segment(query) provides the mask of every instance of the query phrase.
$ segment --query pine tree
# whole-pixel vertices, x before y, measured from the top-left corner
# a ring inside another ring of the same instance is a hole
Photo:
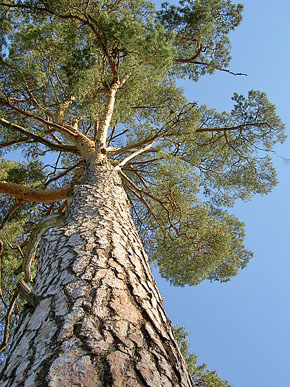
[[[187,339],[189,332],[185,330],[183,326],[179,327],[173,325],[173,331],[177,341],[178,341],[181,351],[182,355],[186,362],[188,370],[192,376],[194,383],[195,387],[232,387],[228,382],[221,379],[218,375],[216,371],[209,371],[207,368],[207,364],[197,365],[197,355],[188,352],[189,345],[189,341]]]
[[[243,224],[227,211],[237,199],[248,200],[256,193],[267,194],[277,182],[270,155],[273,146],[285,139],[283,124],[263,91],[250,91],[247,97],[234,94],[232,111],[223,113],[187,100],[177,81],[183,78],[196,83],[202,75],[222,70],[235,75],[228,67],[230,60],[230,42],[228,36],[241,22],[242,5],[226,0],[181,0],[179,5],[163,4],[160,11],[148,0],[6,0],[1,2],[0,147],[1,151],[0,190],[0,224],[2,345],[6,360],[2,368],[1,385],[6,386],[192,386],[194,382],[187,369],[162,305],[162,301],[150,270],[150,264],[158,265],[161,275],[175,285],[196,285],[205,280],[227,281],[248,263],[253,254],[245,248]],[[22,161],[7,161],[9,156],[20,155]]]

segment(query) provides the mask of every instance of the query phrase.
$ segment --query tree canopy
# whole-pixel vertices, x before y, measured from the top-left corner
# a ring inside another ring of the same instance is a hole
[[[145,0],[5,0],[0,3],[1,54],[0,59],[0,149],[1,153],[0,198],[1,282],[2,316],[7,321],[17,314],[17,304],[13,314],[15,281],[23,275],[22,259],[31,231],[43,216],[64,211],[71,186],[79,181],[84,164],[93,160],[109,162],[119,170],[131,204],[131,211],[152,263],[158,265],[161,275],[175,285],[196,285],[205,280],[227,281],[249,262],[253,254],[244,247],[244,224],[227,211],[237,199],[248,200],[256,193],[266,194],[278,183],[271,159],[272,146],[285,140],[284,126],[264,92],[251,90],[247,96],[234,94],[232,111],[219,112],[196,101],[188,101],[178,83],[179,78],[197,82],[202,75],[222,71],[238,75],[229,69],[230,57],[229,33],[240,24],[243,6],[227,0],[180,0],[178,5],[163,4],[159,11],[152,2]],[[20,161],[7,161],[14,156]],[[9,334],[6,326],[3,336]]]

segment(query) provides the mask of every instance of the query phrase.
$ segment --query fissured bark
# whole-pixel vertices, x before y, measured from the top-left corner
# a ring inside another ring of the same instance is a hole
[[[1,387],[13,386],[38,387],[82,386],[86,387],[105,386],[125,387],[148,386],[155,387],[194,386],[171,330],[171,326],[163,308],[161,298],[151,273],[147,258],[130,214],[129,203],[118,173],[110,167],[92,164],[85,170],[82,184],[73,188],[73,199],[66,211],[66,221],[64,227],[51,231],[42,244],[41,255],[33,291],[40,299],[40,303],[34,311],[25,308],[1,374]]]

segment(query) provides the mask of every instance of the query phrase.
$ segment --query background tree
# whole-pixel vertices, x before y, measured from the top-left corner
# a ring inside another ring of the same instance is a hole
[[[152,3],[144,1],[69,1],[9,1],[1,3],[1,119],[1,152],[23,149],[24,163],[3,161],[0,191],[9,196],[2,195],[1,262],[2,314],[4,321],[2,349],[7,346],[20,305],[16,300],[15,283],[24,276],[27,283],[31,280],[25,251],[31,229],[45,216],[63,212],[72,186],[80,183],[84,164],[107,162],[119,172],[130,201],[132,215],[151,261],[159,266],[161,274],[176,285],[196,285],[205,279],[227,281],[247,264],[252,255],[243,245],[244,233],[242,223],[226,211],[239,198],[247,200],[255,193],[266,194],[277,182],[271,161],[270,152],[275,143],[284,141],[284,127],[264,93],[251,90],[248,97],[233,95],[233,111],[221,113],[187,100],[175,81],[183,77],[198,81],[199,76],[217,70],[231,72],[227,68],[230,59],[228,33],[240,24],[242,7],[227,1],[181,1],[178,6],[164,5],[158,13]]]
[[[231,386],[228,382],[221,379],[218,375],[216,371],[209,371],[206,364],[197,365],[197,355],[188,352],[189,344],[187,337],[189,334],[189,332],[185,330],[183,326],[179,327],[173,325],[173,330],[181,350],[181,352],[186,362],[189,372],[192,376],[195,386],[200,387],[229,387]]]

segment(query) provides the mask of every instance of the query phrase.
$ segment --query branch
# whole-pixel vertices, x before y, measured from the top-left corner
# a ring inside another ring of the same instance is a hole
[[[31,201],[35,202],[44,203],[52,202],[62,200],[67,198],[71,189],[71,186],[66,186],[61,188],[49,190],[45,190],[33,188],[10,182],[0,181],[0,193],[9,195],[15,197],[24,201]]]
[[[51,149],[59,151],[70,152],[77,154],[79,154],[79,153],[76,147],[72,145],[70,145],[62,144],[64,145],[56,144],[34,133],[29,131],[23,127],[20,126],[16,124],[10,122],[0,117],[0,124],[5,127],[21,133],[24,134],[30,138],[45,145]]]
[[[97,134],[95,154],[94,154],[93,158],[99,160],[103,159],[104,155],[106,152],[106,146],[109,128],[114,110],[114,108],[116,97],[117,90],[124,85],[127,80],[130,76],[130,74],[126,74],[120,82],[118,75],[112,84],[110,88],[109,95],[109,100],[106,109],[106,113],[103,122],[102,122]]]
[[[2,342],[0,346],[0,352],[1,352],[6,349],[12,337],[12,333],[8,338],[9,330],[9,326],[10,318],[16,302],[18,295],[18,291],[16,290],[13,295],[11,303],[9,308],[5,316],[5,325],[3,338]]]
[[[155,159],[151,159],[143,161],[137,161],[130,163],[130,167],[132,165],[140,165],[149,164],[149,163],[161,160],[161,158],[153,158]]]
[[[66,175],[71,171],[79,166],[83,164],[83,161],[79,161],[79,162],[75,164],[58,175],[53,177],[46,182],[44,186],[45,189],[51,182],[52,182],[57,180],[62,177]]]
[[[192,57],[188,59],[184,59],[180,58],[175,59],[175,62],[178,63],[195,63],[196,60],[199,56],[203,49],[203,45],[201,43],[195,55]]]
[[[128,161],[134,158],[138,155],[145,152],[153,146],[156,141],[155,139],[154,141],[153,141],[143,148],[140,149],[136,151],[130,155],[128,156],[119,163],[115,168],[116,169],[120,169],[120,167],[125,165]]]
[[[35,5],[34,4],[32,8],[30,5],[23,4],[19,4],[5,3],[1,2],[0,4],[1,8],[3,6],[10,8],[11,8],[30,9],[28,10],[34,9],[40,11],[45,11],[47,12],[48,10],[42,7],[39,7]]]
[[[93,141],[88,138],[74,127],[70,125],[63,125],[63,126],[45,119],[39,116],[37,116],[30,112],[22,109],[15,106],[1,98],[0,99],[0,104],[1,104],[27,117],[31,118],[40,122],[48,127],[52,127],[63,135],[75,144],[76,148],[83,157],[87,159],[93,154],[95,149],[95,145]]]
[[[7,222],[16,210],[22,205],[23,201],[21,200],[20,200],[13,206],[12,206],[4,218],[0,226],[0,231],[2,230]]]
[[[150,206],[146,201],[143,196],[143,194],[147,195],[147,196],[156,201],[164,208],[167,213],[169,218],[169,213],[168,209],[164,206],[164,204],[161,200],[146,192],[141,189],[127,176],[121,170],[120,172],[122,176],[130,185],[134,187],[134,189],[131,189],[128,185],[124,184],[128,190],[138,197],[138,198],[146,207],[149,213],[160,226],[160,224],[158,219],[156,216],[153,212]]]
[[[93,24],[94,22],[97,26],[98,24],[95,19],[91,16],[87,14],[85,14],[87,22],[85,22],[90,28],[93,32],[97,38],[102,49],[103,53],[108,60],[114,79],[115,82],[119,80],[118,75],[118,73],[114,61],[109,53],[107,48],[105,44],[101,35],[94,26]]]
[[[61,140],[52,132],[48,134],[57,142],[57,143],[61,145],[62,144],[63,144]]]
[[[109,96],[109,100],[106,109],[106,114],[104,119],[98,131],[96,141],[96,148],[94,156],[97,159],[102,159],[106,151],[106,146],[108,131],[113,113],[116,95],[117,90],[119,86],[119,82],[115,82],[110,89]]]
[[[23,137],[25,138],[21,138],[16,140],[12,140],[8,142],[4,143],[0,143],[0,148],[2,148],[6,147],[20,143],[27,143],[31,141],[31,139],[27,137]]]
[[[58,124],[47,120],[30,112],[17,107],[13,105],[8,101],[2,98],[0,98],[0,102],[2,105],[7,107],[21,114],[26,117],[34,119],[49,127],[54,127],[54,128],[62,133],[66,133],[66,134],[71,136],[73,137],[76,135],[70,130],[74,128],[69,127],[69,129]]]
[[[247,127],[253,127],[251,126],[261,127],[268,124],[265,122],[258,122],[256,123],[247,123],[235,126],[230,127],[212,128],[201,128],[196,130],[196,133],[207,132],[222,132],[227,131],[240,130],[247,129]]]
[[[128,165],[128,166],[137,176],[146,189],[148,189],[148,186],[145,180],[135,167],[131,164]]]
[[[8,308],[7,304],[5,300],[2,292],[3,274],[3,258],[2,254],[3,250],[3,243],[1,239],[0,242],[0,297],[6,309]]]
[[[184,58],[186,59],[179,58],[175,59],[175,62],[178,63],[190,63],[209,67],[209,64],[204,62],[195,61],[193,56],[193,58]],[[215,67],[214,69],[219,71],[226,72],[232,75],[237,76],[246,76],[249,74],[239,72],[237,73],[227,69],[219,67]]]
[[[114,135],[116,128],[116,124],[112,129],[112,131],[109,138],[107,142],[107,149],[108,151],[108,146],[109,148]]]
[[[28,286],[23,280],[20,280],[16,285],[17,290],[20,296],[34,309],[36,308],[39,302],[39,300],[37,296],[35,296],[31,289]]]
[[[235,72],[232,71],[224,68],[215,67],[215,69],[222,72],[226,72],[232,75],[237,76],[248,76],[248,74],[247,73]]]
[[[130,152],[136,148],[152,142],[153,143],[162,138],[166,136],[174,136],[179,134],[175,132],[169,133],[168,133],[171,129],[175,127],[180,121],[180,114],[176,120],[171,119],[166,123],[158,130],[156,134],[149,138],[145,139],[133,144],[125,146],[121,148],[113,149],[110,150],[111,154],[111,156],[114,156],[130,151]]]
[[[59,215],[54,215],[43,218],[32,231],[27,245],[24,254],[23,262],[21,266],[21,271],[24,271],[25,275],[24,281],[28,284],[31,280],[31,265],[36,253],[37,247],[40,241],[42,236],[51,228],[58,227],[64,224],[64,218],[63,214],[57,214]]]
[[[141,192],[137,193],[134,189],[131,189],[128,185],[124,183],[124,186],[134,195],[144,204],[148,211],[148,212],[154,219],[157,223],[157,224],[161,225],[160,224],[156,216],[153,212],[150,206],[146,201],[143,196]]]
[[[103,53],[107,59],[114,77],[114,81],[118,80],[118,75],[115,63],[108,51],[108,50],[100,33],[93,24],[97,25],[98,28],[101,29],[97,22],[92,16],[87,13],[88,9],[86,6],[85,13],[85,19],[84,19],[77,15],[73,15],[72,13],[66,14],[59,14],[48,8],[39,7],[35,5],[32,6],[24,4],[14,4],[0,3],[0,6],[13,7],[20,8],[24,9],[27,8],[31,10],[35,10],[53,15],[62,19],[75,19],[85,24],[90,28],[97,38],[101,47]]]
[[[251,163],[248,159],[248,158],[242,155],[229,141],[227,136],[226,131],[224,131],[224,135],[227,145],[236,153],[237,153],[241,160],[242,159],[243,159],[247,161],[251,167],[252,168],[254,169]]]
[[[34,107],[40,110],[45,112],[47,110],[41,106],[34,96],[29,87],[25,77],[21,69],[15,65],[11,64],[6,61],[0,56],[0,61],[6,66],[13,69],[18,72],[21,76],[23,80],[25,88],[29,96]]]
[[[125,153],[129,151],[135,151],[134,147],[135,148],[136,148],[151,142],[156,141],[163,136],[154,136],[152,137],[138,142],[121,148],[110,148],[109,151],[110,151],[112,156],[115,156],[119,154]]]
[[[47,114],[55,120],[57,124],[62,125],[64,124],[64,114],[65,112],[73,102],[74,100],[75,102],[75,97],[73,96],[69,96],[68,98],[58,104],[57,108],[55,113],[51,113],[47,111],[46,112]]]
[[[130,183],[130,185],[134,187],[135,190],[139,192],[140,195],[142,195],[144,194],[157,202],[168,212],[168,209],[164,206],[164,202],[158,198],[154,196],[148,192],[143,190],[134,183],[126,174],[121,171],[119,171],[123,178]]]

